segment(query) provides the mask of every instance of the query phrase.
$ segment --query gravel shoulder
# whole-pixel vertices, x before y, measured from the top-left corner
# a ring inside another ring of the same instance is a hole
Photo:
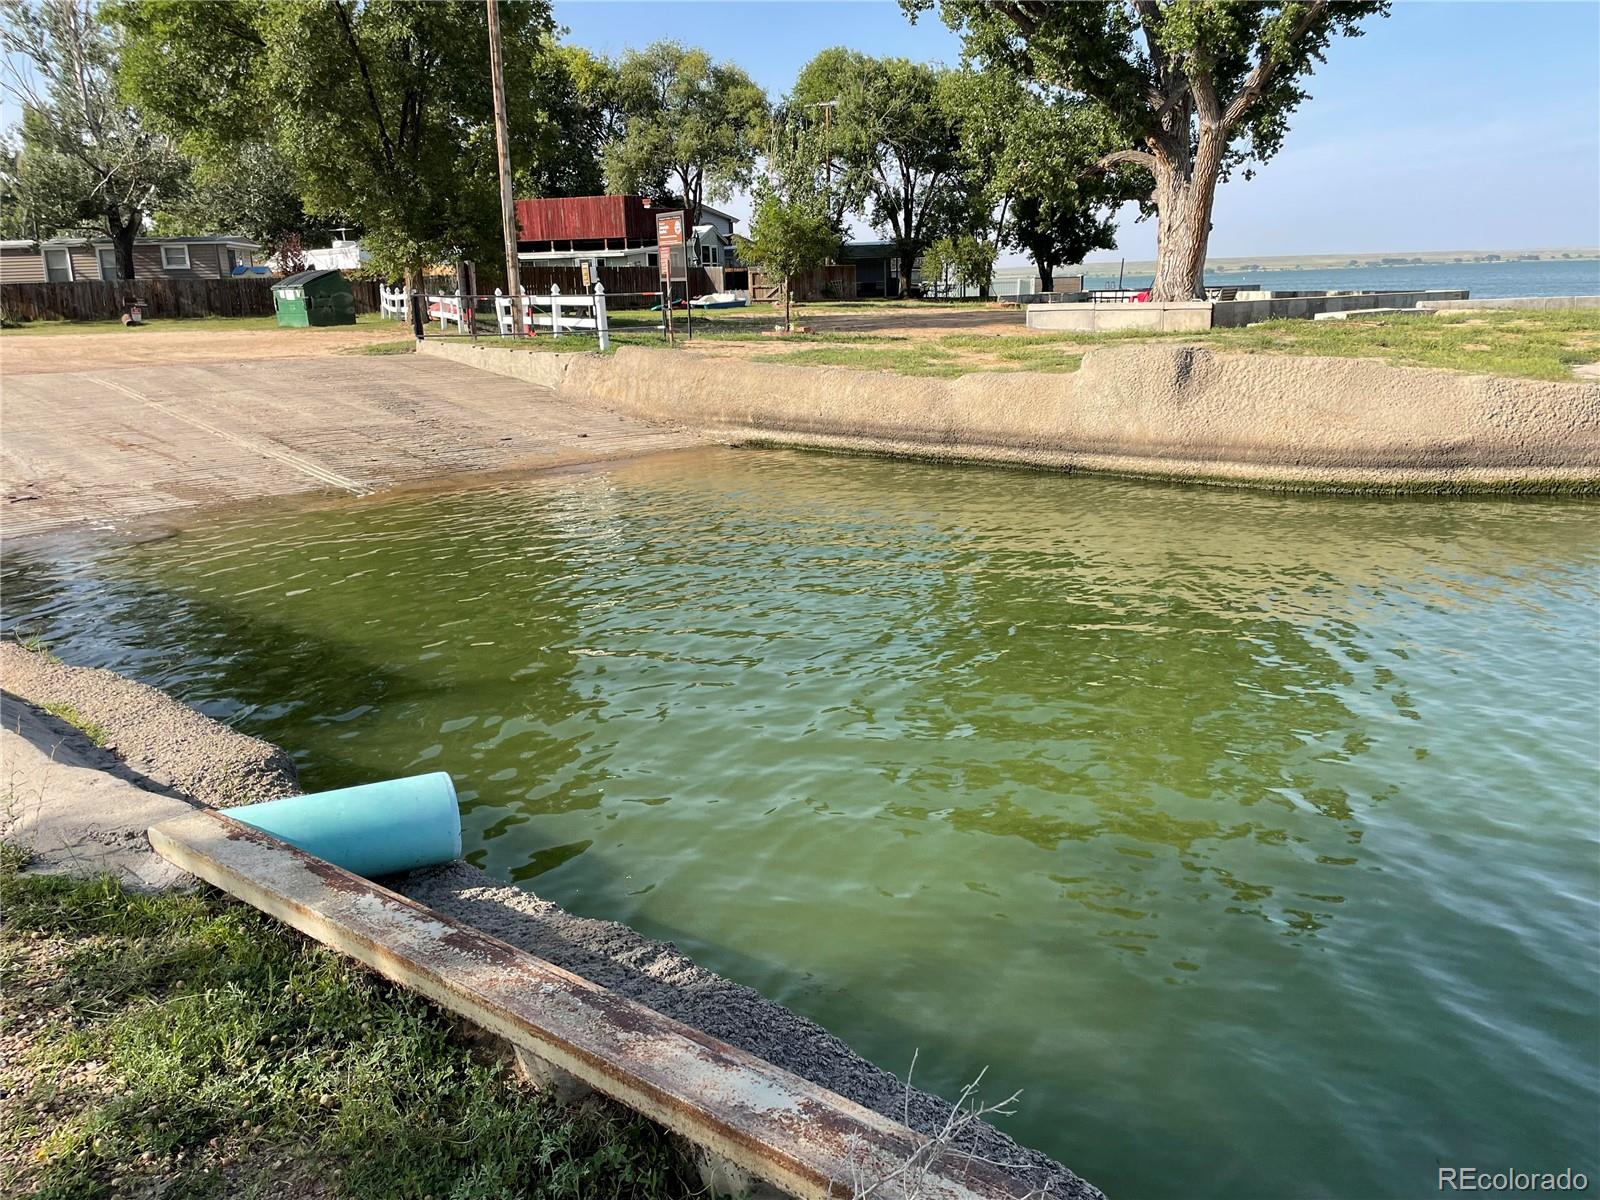
[[[100,868],[110,867],[137,885],[150,886],[155,856],[142,839],[145,803],[229,805],[299,791],[292,764],[281,750],[212,721],[167,695],[109,672],[72,667],[14,643],[0,644],[0,680],[5,692],[0,747],[8,778],[23,759],[18,742],[40,748],[20,729],[55,738],[54,760],[124,785],[86,806],[74,789],[88,786],[84,776],[58,775],[36,790],[41,811],[73,806],[138,837],[121,837]],[[717,1037],[924,1133],[937,1132],[951,1112],[949,1102],[914,1088],[870,1063],[818,1025],[699,965],[670,944],[653,941],[620,924],[578,917],[528,892],[501,883],[460,861],[385,880],[387,886],[597,983]],[[971,1150],[1016,1172],[1019,1180],[1069,1200],[1090,1200],[1102,1194],[1061,1165],[1020,1145],[990,1125],[973,1126]],[[103,730],[104,747],[96,747],[77,729],[50,720],[39,708],[66,703]],[[83,853],[64,859],[39,846],[49,869],[80,871],[97,867]]]

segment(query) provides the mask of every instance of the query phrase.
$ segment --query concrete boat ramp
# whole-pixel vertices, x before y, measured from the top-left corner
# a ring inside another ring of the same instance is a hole
[[[0,444],[0,518],[11,537],[87,521],[114,522],[171,510],[310,491],[362,495],[401,485],[468,473],[541,470],[658,452],[699,444],[700,436],[683,430],[606,413],[520,381],[494,380],[468,367],[409,356],[323,356],[248,362],[203,362],[106,369],[85,361],[79,370],[4,374],[4,437]]]

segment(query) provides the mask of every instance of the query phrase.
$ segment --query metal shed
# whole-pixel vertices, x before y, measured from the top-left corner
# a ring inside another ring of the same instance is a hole
[[[338,269],[303,271],[284,278],[273,285],[274,304],[279,326],[294,327],[356,324],[355,300],[350,283]]]

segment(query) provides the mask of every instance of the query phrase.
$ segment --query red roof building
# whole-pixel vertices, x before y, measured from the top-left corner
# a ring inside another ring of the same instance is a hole
[[[515,205],[520,251],[538,252],[654,248],[656,239],[655,216],[649,199],[641,196],[607,195],[603,196],[532,199],[518,200]]]

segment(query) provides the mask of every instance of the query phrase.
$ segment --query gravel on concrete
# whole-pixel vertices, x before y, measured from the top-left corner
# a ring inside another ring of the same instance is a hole
[[[458,861],[385,879],[384,885],[576,974],[747,1051],[883,1115],[931,1135],[941,1130],[952,1105],[873,1065],[819,1025],[695,963],[671,944],[649,939],[621,924],[576,916],[524,890],[503,884],[468,863]],[[0,677],[7,691],[38,704],[65,700],[109,732],[109,743],[137,780],[204,804],[234,804],[299,792],[291,760],[280,749],[219,724],[157,690],[106,671],[70,667],[12,643],[0,644]],[[1104,1200],[1101,1192],[1046,1155],[1022,1146],[989,1124],[972,1124],[959,1148],[1014,1170],[1022,1189],[1048,1187],[1048,1196],[1071,1200]],[[92,758],[94,747],[63,725],[61,736]]]
[[[194,710],[161,691],[106,670],[73,667],[9,640],[0,642],[0,678],[6,691],[40,708],[65,703],[109,735],[104,749],[142,779],[141,786],[215,807],[255,803],[298,791],[296,770],[292,758],[274,745],[237,731]]]

